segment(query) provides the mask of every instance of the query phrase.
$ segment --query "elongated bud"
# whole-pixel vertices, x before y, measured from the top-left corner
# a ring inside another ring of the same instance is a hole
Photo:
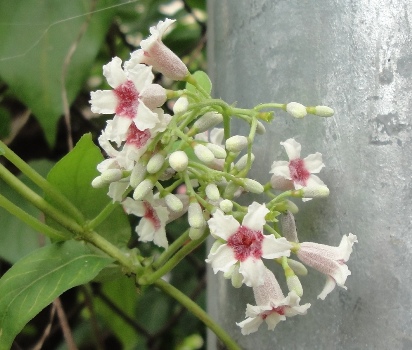
[[[236,153],[242,151],[247,145],[248,144],[247,137],[239,135],[235,135],[227,139],[225,144],[228,151]]]
[[[146,179],[139,183],[138,185],[135,189],[133,193],[133,198],[136,200],[141,200],[153,189],[154,185],[154,184],[150,179]]]
[[[183,204],[182,202],[178,197],[173,194],[167,194],[165,197],[165,202],[169,209],[170,209],[175,212],[179,212],[183,210]]]
[[[213,154],[207,147],[202,144],[196,144],[194,147],[194,151],[197,158],[204,163],[206,163],[207,164],[212,162],[215,158]]]
[[[183,151],[176,151],[169,155],[169,163],[170,165],[175,171],[180,172],[185,171],[188,165],[188,158],[187,154]]]
[[[249,155],[245,154],[235,163],[234,168],[238,171],[240,171],[247,167],[247,162],[248,156]],[[253,164],[255,158],[254,154],[251,154],[251,164]]]
[[[203,234],[205,231],[206,225],[205,225],[200,228],[198,228],[190,227],[189,231],[189,235],[190,239],[195,240],[199,239]]]
[[[153,174],[159,171],[163,165],[165,160],[165,156],[163,154],[159,153],[158,153],[154,155],[153,155],[149,161],[147,165],[147,172],[151,174]]]
[[[286,278],[287,284],[289,291],[293,291],[300,297],[304,296],[303,295],[303,289],[301,283],[299,279],[296,275],[291,275],[293,276],[289,276]]]
[[[146,175],[146,166],[142,164],[144,163],[139,162],[138,161],[132,171],[130,178],[130,185],[134,188],[136,188],[137,185],[143,181]]]
[[[304,198],[321,198],[329,196],[330,191],[327,186],[324,186],[320,185],[322,186],[305,187],[301,189],[303,195],[301,196]]]
[[[109,184],[109,183],[119,181],[121,178],[122,180],[123,175],[122,171],[119,169],[108,169],[104,171],[103,172],[101,175],[102,180],[106,183]]]
[[[195,202],[193,202],[189,204],[188,213],[188,221],[190,226],[197,229],[201,229],[204,225],[205,226],[206,222],[203,216],[203,212],[201,207],[199,203]]]
[[[224,148],[218,145],[211,143],[207,143],[206,146],[213,154],[217,159],[225,159],[227,154]]]
[[[233,198],[233,197],[240,187],[240,186],[235,183],[232,181],[230,181],[226,187],[224,191],[224,195],[223,197],[229,198]]]
[[[264,125],[259,120],[257,123],[256,133],[260,135],[262,135],[266,133],[266,129]]]
[[[288,113],[294,117],[299,119],[303,118],[307,115],[307,111],[305,106],[299,103],[295,102],[291,102],[286,105],[286,109],[287,113]]]
[[[206,186],[205,193],[206,191],[206,196],[212,201],[218,201],[220,197],[220,193],[218,187],[214,184],[210,184]]]
[[[264,189],[263,185],[261,185],[258,181],[251,179],[246,178],[246,179],[243,180],[243,184],[242,187],[246,190],[253,193],[258,194],[263,193]]]
[[[296,275],[305,276],[307,275],[308,271],[304,264],[295,260],[289,259],[287,259],[288,264],[291,269],[293,270]]]
[[[181,96],[181,97],[177,99],[177,100],[173,106],[173,110],[174,114],[182,114],[186,112],[188,108],[189,102],[186,96]]]
[[[166,91],[163,87],[158,84],[150,84],[144,89],[140,95],[139,95],[141,100],[148,108],[152,110],[163,105],[166,101],[167,100]]]
[[[207,112],[202,116],[193,124],[193,128],[198,132],[195,133],[200,133],[205,131],[217,125],[223,121],[223,117],[222,114],[215,112]]]
[[[294,242],[298,242],[297,232],[296,227],[295,220],[293,214],[289,211],[285,212],[287,213],[281,215],[280,220],[282,227],[282,232],[285,238],[289,241]]]
[[[286,200],[286,207],[288,211],[289,211],[293,214],[297,214],[299,211],[299,209],[297,205],[293,202],[289,200]]]
[[[108,183],[104,181],[101,176],[97,176],[97,177],[93,179],[91,184],[93,188],[101,188],[106,186],[107,184]]]
[[[225,199],[221,201],[219,205],[220,209],[225,213],[227,213],[231,212],[233,208],[233,204],[232,201],[228,200],[229,199]]]
[[[316,106],[314,109],[314,113],[312,112],[310,112],[318,116],[323,117],[330,117],[334,115],[334,110],[331,108],[327,106]]]

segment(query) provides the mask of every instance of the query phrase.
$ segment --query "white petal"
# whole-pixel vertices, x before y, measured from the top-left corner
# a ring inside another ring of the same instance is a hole
[[[307,180],[306,182],[306,186],[304,187],[309,187],[326,186],[325,184],[318,176],[311,174]]]
[[[151,221],[143,217],[140,221],[138,225],[135,230],[139,237],[139,241],[146,242],[154,241],[153,240],[156,232]]]
[[[103,74],[106,78],[108,83],[112,88],[116,88],[127,81],[127,77],[121,66],[122,62],[122,60],[118,57],[114,57],[111,62],[103,66]]]
[[[112,90],[100,90],[91,92],[91,100],[89,101],[91,105],[91,109],[93,113],[107,114],[111,114],[115,113],[115,110],[118,102],[116,96]]]
[[[316,297],[319,299],[320,299],[324,300],[327,295],[335,288],[336,284],[334,279],[328,276],[327,277],[326,283],[324,287],[324,288],[321,293]]]
[[[344,262],[348,261],[349,258],[353,248],[352,248],[354,243],[357,242],[357,236],[352,234],[350,232],[348,236],[343,236],[339,246],[340,253],[342,258]]]
[[[300,143],[297,142],[292,138],[280,143],[283,147],[284,146],[286,152],[289,158],[289,160],[294,160],[292,159],[300,158],[301,147]]]
[[[112,121],[112,128],[111,132],[108,136],[109,140],[116,142],[117,144],[121,144],[124,140],[125,141],[127,136],[128,130],[132,122],[132,120],[126,117],[123,117],[115,115]]]
[[[237,231],[240,225],[238,221],[234,217],[230,215],[224,215],[221,210],[217,210],[213,215],[211,219],[208,220],[208,224],[212,235],[216,238],[220,238],[226,241],[233,234]]]
[[[140,217],[144,216],[146,210],[144,206],[142,201],[136,201],[129,197],[126,197],[122,203],[124,210],[129,214],[133,214]]]
[[[324,166],[322,159],[322,154],[318,152],[317,153],[309,155],[303,160],[305,168],[311,173],[319,173]]]
[[[262,258],[272,259],[284,256],[290,256],[290,250],[292,246],[284,237],[277,239],[272,235],[264,235],[264,239],[262,242]]]
[[[222,143],[224,135],[224,129],[222,128],[213,128],[210,132],[210,139],[211,143],[218,145],[222,145]]]
[[[125,182],[114,182],[109,185],[109,187],[108,196],[113,199],[113,201],[121,202],[123,198],[123,196],[126,190],[129,185],[129,182],[127,181],[123,181]]]
[[[145,60],[144,51],[140,49],[137,50],[132,52],[131,54],[131,58],[127,61],[124,64],[125,70],[133,70],[135,66],[146,62],[144,62]]]
[[[265,320],[268,326],[268,330],[274,330],[277,324],[281,321],[287,320],[285,319],[287,318],[283,315],[281,315],[276,312],[272,312],[271,314],[267,316]]]
[[[248,207],[248,211],[244,218],[242,222],[242,225],[247,227],[252,230],[257,231],[262,231],[263,227],[264,226],[266,222],[265,217],[268,212],[269,214],[269,210],[266,208],[265,204],[260,204],[256,202],[254,202]]]
[[[157,114],[152,111],[147,107],[145,106],[143,102],[140,101],[138,108],[136,117],[133,120],[136,126],[139,130],[144,130],[154,128],[155,126],[159,121]]]
[[[266,270],[266,268],[261,259],[248,258],[244,261],[240,262],[239,272],[244,276],[243,283],[250,287],[256,287],[263,284]]]
[[[127,72],[129,77],[132,81],[134,83],[135,87],[139,94],[143,91],[144,88],[151,84],[154,78],[151,68],[143,64],[138,64],[131,69],[130,67]]]
[[[166,235],[165,227],[163,225],[161,228],[155,231],[153,241],[157,246],[162,247],[166,249],[168,246],[168,241]]]
[[[239,323],[235,323],[240,327],[241,327],[241,332],[243,335],[247,335],[257,331],[260,325],[262,324],[263,320],[260,316],[258,316],[254,318],[248,318],[243,321]]]
[[[273,162],[270,173],[272,173],[277,176],[280,176],[286,179],[291,180],[291,177],[289,167],[289,162],[285,161],[277,161]]]
[[[229,268],[237,262],[232,249],[230,248],[225,244],[222,244],[213,254],[209,254],[207,261],[209,263],[210,263],[213,269],[214,273],[216,273],[220,271],[226,272]]]

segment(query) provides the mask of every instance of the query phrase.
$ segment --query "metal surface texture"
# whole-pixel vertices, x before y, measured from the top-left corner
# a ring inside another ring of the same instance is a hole
[[[312,303],[307,315],[290,318],[279,324],[274,331],[268,331],[264,323],[254,335],[242,336],[235,322],[243,321],[246,303],[254,304],[252,290],[245,286],[235,290],[221,274],[215,276],[209,271],[209,288],[208,307],[212,315],[239,343],[243,349],[315,349],[319,350],[384,349],[412,349],[412,179],[412,39],[411,35],[412,1],[356,0],[285,1],[271,0],[209,0],[208,70],[214,85],[214,95],[238,106],[250,108],[261,102],[300,102],[306,105],[328,105],[335,109],[335,117],[327,119],[310,116],[298,121],[280,111],[265,135],[259,136],[255,149],[256,159],[252,176],[263,182],[268,182],[270,166],[274,160],[286,160],[286,154],[278,143],[292,137],[302,144],[302,156],[317,152],[322,152],[326,166],[319,175],[332,191],[329,197],[304,203],[296,201],[301,211],[296,217],[300,241],[312,241],[337,246],[342,236],[351,232],[359,236],[348,265],[352,273],[346,281],[348,291],[338,287],[323,301],[315,299],[323,287],[325,277],[310,268],[308,276],[301,279],[304,289],[303,303]],[[244,136],[248,128],[236,122],[233,129]],[[209,350],[218,349],[215,338],[209,337]]]

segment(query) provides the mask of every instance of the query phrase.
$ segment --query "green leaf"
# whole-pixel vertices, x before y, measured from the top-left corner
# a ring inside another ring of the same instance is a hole
[[[10,126],[11,116],[9,112],[9,111],[2,107],[0,107],[0,138],[2,139],[8,136],[10,132],[11,128]]]
[[[197,71],[191,76],[193,76],[201,87],[209,94],[211,93],[212,88],[212,84],[210,79],[206,73],[202,71]],[[196,93],[198,94],[198,90],[191,84],[187,83],[185,88],[191,92]]]
[[[40,234],[2,208],[0,208],[0,257],[6,261],[12,264],[16,262],[24,256],[41,246],[42,242]],[[29,214],[37,218],[41,218],[41,212],[13,190],[0,179],[0,192],[3,195]],[[53,162],[46,160],[39,160],[28,163],[30,166],[43,176],[47,174],[54,164]],[[24,183],[40,195],[42,195],[42,191],[36,186],[24,175],[19,175],[18,178]]]
[[[76,41],[82,26],[87,20],[91,1],[81,0],[62,1],[50,0],[31,0],[27,1],[0,1],[0,22],[2,26],[0,33],[0,75],[17,97],[30,108],[44,129],[48,142],[53,145],[55,138],[57,121],[63,112],[62,97],[62,72],[65,59],[72,45]],[[73,101],[80,90],[89,73],[91,67],[117,9],[108,7],[120,3],[114,0],[97,1],[96,10],[103,9],[106,10],[93,12],[88,29],[81,39],[72,58],[67,70],[65,85],[69,102]]]
[[[66,241],[53,244],[37,250],[15,264],[0,280],[0,350],[8,350],[17,334],[21,331],[25,324],[63,292],[71,288],[88,282],[96,276],[99,271],[112,262],[112,259],[103,256],[93,251],[84,243],[77,241]]]
[[[85,134],[78,142],[72,151],[59,161],[48,174],[47,180],[61,191],[83,214],[86,219],[90,220],[97,216],[105,206],[109,204],[111,200],[107,195],[107,188],[94,189],[91,185],[92,180],[99,174],[96,168],[99,163],[103,160],[100,149],[93,143],[90,134]],[[120,204],[97,229],[98,233],[107,239],[118,247],[126,247],[130,236],[130,225],[127,217]],[[61,225],[47,217],[46,219],[47,223],[60,230],[65,230]],[[49,202],[57,205],[50,198],[46,197]]]

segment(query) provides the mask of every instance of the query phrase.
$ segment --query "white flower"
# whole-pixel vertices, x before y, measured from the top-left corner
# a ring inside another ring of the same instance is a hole
[[[169,213],[166,207],[159,205],[155,202],[151,193],[142,200],[136,201],[129,197],[124,200],[122,204],[126,212],[141,217],[141,219],[136,229],[140,241],[145,242],[152,241],[157,245],[164,248],[168,248],[168,243],[166,235],[165,226],[169,217]]]
[[[150,68],[144,65],[136,65],[131,69],[123,70],[121,66],[122,62],[120,58],[114,57],[111,62],[103,66],[103,73],[113,90],[99,90],[91,93],[91,98],[90,102],[92,111],[96,113],[109,114],[115,113],[112,128],[112,133],[109,137],[110,140],[114,141],[118,144],[125,139],[129,127],[133,122],[139,130],[143,130],[153,128],[159,121],[158,115],[145,105],[145,100],[152,108],[158,107],[164,102],[166,95],[164,92],[164,99],[158,97],[162,94],[157,86],[153,86],[152,82],[154,77]]]
[[[345,282],[347,278],[351,273],[345,263],[349,258],[352,251],[353,244],[358,241],[356,235],[350,234],[347,236],[343,236],[339,246],[335,247],[309,242],[305,242],[298,245],[297,255],[300,260],[307,265],[312,267],[323,273],[327,276],[327,280],[323,290],[318,296],[322,300],[335,288],[336,284],[345,289]]]
[[[149,65],[166,76],[174,80],[184,80],[189,74],[187,67],[169,48],[164,45],[161,39],[164,33],[175,20],[167,19],[164,21],[160,21],[156,26],[152,26],[150,29],[151,36],[144,40],[142,40],[140,44],[142,49],[136,50],[131,55],[131,59],[126,64],[126,68],[131,68],[138,64],[143,63]]]
[[[224,215],[222,211],[218,210],[214,213],[212,218],[207,221],[212,235],[218,240],[215,247],[210,253],[206,261],[211,264],[215,274],[220,271],[227,273],[233,265],[239,264],[239,272],[243,277],[243,283],[249,286],[256,286],[260,285],[264,282],[265,266],[260,258],[272,259],[284,256],[289,256],[291,245],[285,238],[276,239],[273,235],[263,235],[263,227],[265,223],[265,216],[269,211],[264,205],[254,202],[248,207],[248,211],[242,222],[242,226],[232,215]]]
[[[287,180],[293,181],[294,189],[309,188],[316,188],[321,186],[326,187],[322,180],[313,173],[319,173],[324,166],[322,159],[322,154],[318,152],[310,155],[303,159],[300,159],[301,145],[292,138],[280,143],[284,147],[289,158],[289,161],[277,161],[273,162],[270,172],[274,174],[273,176],[276,177],[280,176]],[[305,198],[304,200],[309,200],[309,198]]]
[[[307,310],[311,305],[308,303],[303,305],[299,305],[300,299],[294,291],[290,292],[287,297],[285,297],[274,275],[270,270],[265,269],[264,283],[260,286],[253,288],[255,299],[257,305],[253,306],[249,304],[247,305],[246,314],[247,319],[237,324],[241,329],[242,334],[246,335],[257,331],[260,325],[265,321],[267,324],[269,330],[273,330],[280,321],[286,320],[286,317],[291,317],[297,315],[302,315],[306,314]]]

